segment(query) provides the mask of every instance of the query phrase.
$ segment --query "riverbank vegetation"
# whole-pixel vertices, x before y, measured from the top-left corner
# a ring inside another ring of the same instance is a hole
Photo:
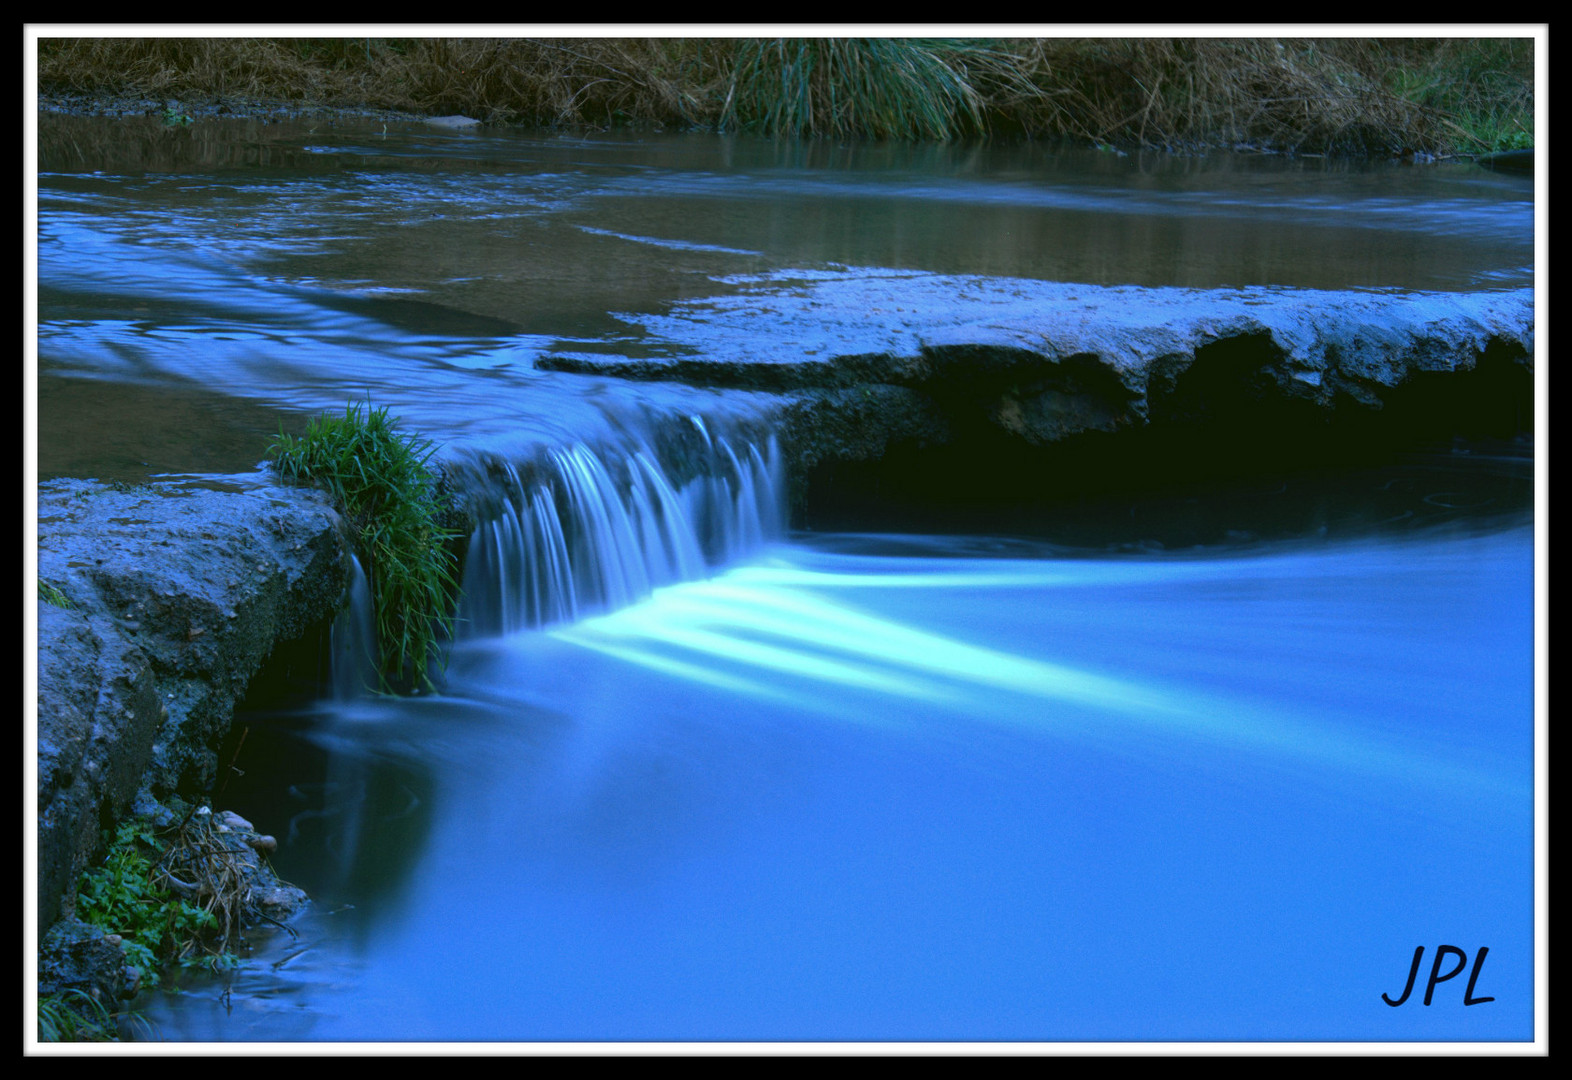
[[[194,808],[178,826],[162,828],[146,817],[128,818],[102,837],[104,854],[97,864],[80,874],[73,906],[80,921],[116,937],[135,990],[157,988],[170,968],[205,966],[217,969],[232,967],[238,960],[231,947],[245,907],[245,885],[207,826],[210,815],[204,808],[198,818]],[[136,1023],[136,1014],[122,1014],[102,1000],[103,988],[57,987],[39,997],[37,1017],[39,1042],[94,1042],[119,1040],[120,1016]]]
[[[37,1008],[37,1038],[40,1043],[57,1042],[101,1042],[118,1041],[118,1027],[116,1019],[100,1001],[82,990],[72,989],[41,996]]]
[[[386,409],[349,403],[342,415],[317,416],[300,438],[280,433],[269,453],[281,475],[291,482],[316,484],[331,493],[352,526],[356,550],[371,586],[379,654],[381,690],[433,685],[429,674],[441,661],[443,643],[452,636],[452,606],[457,593],[456,560],[450,545],[457,536],[443,524],[434,475],[427,464],[435,448],[429,441],[400,433]]]
[[[119,1011],[123,999],[163,985],[169,972],[181,968],[231,969],[239,964],[243,928],[265,922],[283,926],[263,910],[256,887],[277,881],[263,869],[262,853],[277,845],[270,837],[255,836],[249,824],[231,814],[215,815],[207,806],[172,798],[154,813],[129,817],[102,836],[102,856],[79,876],[73,903],[74,917],[115,944],[119,958],[112,964],[82,960],[91,953],[67,946],[40,964],[38,1041],[117,1041],[122,1025],[144,1023],[137,1014]],[[95,939],[77,937],[76,945]]]
[[[1105,144],[1189,150],[1240,146],[1310,153],[1483,153],[1533,145],[1535,40],[1523,39],[904,39],[398,39],[39,39],[39,87],[42,95],[157,99],[155,111],[200,103],[237,113],[279,106],[394,110],[427,115],[462,114],[492,123],[746,131],[777,135],[946,139],[987,134],[1040,138],[1068,137]]]
[[[72,609],[74,605],[68,596],[59,585],[41,578],[37,582],[38,598],[42,601],[64,609]]]
[[[84,872],[78,884],[75,909],[82,920],[121,937],[128,965],[136,969],[141,987],[155,987],[161,980],[161,970],[168,965],[233,964],[233,955],[228,949],[231,933],[238,928],[239,912],[229,910],[240,888],[238,880],[205,892],[206,906],[196,898],[196,886],[189,886],[190,898],[173,891],[177,863],[191,876],[191,867],[217,865],[219,859],[190,859],[186,825],[182,825],[178,837],[168,837],[146,820],[134,818],[121,823],[114,834],[105,836],[106,855],[98,866]]]

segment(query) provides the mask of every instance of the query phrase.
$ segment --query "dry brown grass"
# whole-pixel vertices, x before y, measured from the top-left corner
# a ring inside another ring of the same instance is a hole
[[[1446,142],[1443,113],[1399,95],[1387,84],[1386,73],[1396,66],[1417,61],[1425,50],[1422,42],[1362,40],[1318,41],[1206,39],[1136,39],[1099,41],[1053,40],[1014,43],[1038,91],[1036,97],[1009,104],[1025,113],[1027,127],[1097,140],[1153,146],[1263,144],[1317,151],[1365,151],[1438,146]]]
[[[399,110],[431,115],[461,112],[492,122],[600,125],[625,122],[701,124],[705,117],[695,94],[705,87],[693,77],[705,63],[704,42],[645,39],[54,39],[39,42],[40,89],[61,94],[113,94],[199,100],[218,98],[249,102]]]
[[[990,129],[1030,136],[1069,136],[1110,143],[1191,148],[1245,143],[1324,152],[1382,152],[1404,148],[1438,150],[1522,135],[1532,126],[1532,41],[1409,39],[1032,39],[1003,42],[946,42],[669,39],[48,39],[39,41],[39,88],[55,94],[137,95],[186,102],[225,101],[464,114],[492,122],[600,127],[628,125],[734,128],[806,134],[944,137]]]

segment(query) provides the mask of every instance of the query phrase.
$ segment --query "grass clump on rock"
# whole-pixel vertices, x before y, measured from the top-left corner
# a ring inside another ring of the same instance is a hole
[[[317,484],[331,493],[352,525],[356,550],[370,583],[378,642],[379,675],[383,690],[432,685],[430,671],[442,661],[442,642],[452,634],[451,603],[457,592],[456,560],[448,545],[456,535],[441,525],[435,477],[427,464],[435,448],[430,441],[399,433],[387,410],[350,403],[342,415],[323,415],[311,421],[303,437],[281,434],[269,450],[277,469],[290,482]]]
[[[41,996],[37,1006],[37,1035],[39,1043],[58,1042],[98,1042],[117,1041],[117,1025],[115,1019],[98,999],[79,989],[69,989],[62,992]]]
[[[68,596],[58,585],[40,578],[37,583],[38,598],[42,601],[63,609],[73,609],[74,605]]]

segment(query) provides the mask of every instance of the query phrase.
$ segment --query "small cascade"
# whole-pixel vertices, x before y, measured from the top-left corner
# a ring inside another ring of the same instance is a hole
[[[680,470],[667,467],[649,443],[637,440],[612,451],[579,444],[553,450],[526,465],[492,461],[471,482],[486,488],[476,496],[488,509],[469,543],[458,622],[461,637],[487,637],[574,619],[634,603],[662,585],[703,577],[711,569],[743,557],[783,534],[783,486],[777,442],[712,433],[702,419],[694,416],[685,437]]]
[[[377,642],[373,614],[373,603],[369,581],[358,559],[351,554],[352,570],[349,602],[335,618],[330,634],[334,699],[343,703],[366,695],[378,683]]]

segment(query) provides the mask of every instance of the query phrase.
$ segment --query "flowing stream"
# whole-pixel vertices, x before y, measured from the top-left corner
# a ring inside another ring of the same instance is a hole
[[[199,476],[252,470],[278,426],[367,397],[427,438],[490,511],[470,542],[460,628],[441,693],[395,700],[364,694],[353,667],[367,647],[363,595],[333,629],[334,670],[309,699],[281,691],[248,712],[245,770],[223,801],[281,841],[274,866],[315,898],[288,933],[261,934],[242,968],[139,1000],[145,1035],[182,1041],[855,1040],[1503,1040],[1533,1038],[1533,451],[1530,442],[1433,447],[1357,469],[1053,510],[996,534],[793,530],[765,396],[536,371],[533,359],[558,348],[640,355],[639,316],[728,290],[727,277],[786,269],[884,267],[1110,284],[1474,290],[1532,284],[1532,185],[1478,170],[1235,158],[1131,158],[1047,148],[796,145],[713,137],[571,138],[371,126],[216,124],[172,131],[46,116],[40,134],[38,448],[40,476]],[[1418,946],[1464,949],[1476,982],[1465,973],[1394,1009]]]

